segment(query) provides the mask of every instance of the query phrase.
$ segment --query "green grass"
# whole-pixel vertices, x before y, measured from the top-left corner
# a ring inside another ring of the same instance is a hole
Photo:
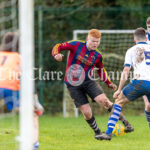
[[[127,116],[128,120],[131,122],[135,129],[136,130],[132,133],[125,134],[124,136],[114,137],[113,137],[111,141],[99,141],[94,139],[94,135],[92,131],[84,120],[83,117],[75,118],[70,118],[54,117],[46,115],[45,115],[40,118],[40,150],[149,150],[150,148],[150,133],[146,120],[144,116]],[[6,118],[8,119],[0,119],[0,150],[16,150],[10,146],[12,146],[13,145],[7,143],[11,140],[13,141],[13,137],[18,134],[18,131],[11,128],[10,126],[12,119],[10,118]],[[107,126],[108,116],[96,116],[96,119],[98,124],[102,131],[105,131]],[[5,148],[1,149],[2,145],[1,143],[6,143]]]

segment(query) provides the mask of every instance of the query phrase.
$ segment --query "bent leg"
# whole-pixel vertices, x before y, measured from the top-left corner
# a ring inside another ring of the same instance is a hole
[[[115,126],[115,125],[119,119],[121,111],[122,111],[122,106],[128,102],[130,101],[124,96],[122,92],[121,92],[117,99],[116,98],[114,106],[112,112],[112,113],[109,119],[108,123],[108,127],[106,132],[107,134],[111,134]]]
[[[97,96],[97,98],[96,96],[94,100],[100,105],[101,105],[110,112],[111,112],[113,105],[113,103],[107,98],[105,94],[101,94]],[[124,124],[125,128],[125,132],[132,132],[134,129],[131,125],[126,119],[122,113],[120,113],[120,117],[119,120]]]
[[[111,138],[112,132],[118,120],[119,120],[120,114],[122,110],[122,106],[128,102],[130,101],[124,96],[122,92],[121,92],[117,99],[116,98],[115,103],[113,107],[112,113],[109,119],[108,123],[108,127],[106,133],[101,135],[100,138],[101,140],[105,139],[103,140],[111,140]]]
[[[108,99],[104,93],[102,94],[101,94],[95,97],[94,99],[98,104],[102,106],[106,109],[107,109],[107,110],[113,106],[113,103]]]

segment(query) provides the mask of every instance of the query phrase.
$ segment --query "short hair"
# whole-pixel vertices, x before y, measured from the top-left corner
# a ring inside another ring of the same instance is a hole
[[[19,42],[19,37],[17,33],[15,32],[9,32],[5,34],[2,39],[1,51],[6,51],[11,52],[15,51],[18,52]]]
[[[97,29],[91,29],[88,34],[88,36],[91,36],[97,38],[101,38],[101,32]]]
[[[135,37],[137,41],[144,40],[145,40],[146,36],[146,33],[144,28],[140,27],[141,28],[137,28],[134,33],[134,37]]]
[[[146,24],[150,24],[150,17],[148,17],[146,21]]]

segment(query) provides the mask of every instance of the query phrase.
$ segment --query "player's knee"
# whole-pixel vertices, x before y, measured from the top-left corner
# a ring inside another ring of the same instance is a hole
[[[122,99],[117,98],[115,101],[115,105],[116,104],[122,107],[125,103],[124,102]]]
[[[146,111],[149,112],[150,112],[150,103],[146,103],[145,108]]]
[[[108,109],[112,106],[112,102],[110,101],[109,100],[105,95],[106,94],[102,94],[96,97],[98,98],[94,100],[101,105],[106,109]]]
[[[115,104],[116,104],[122,107],[125,103],[124,99],[123,99],[120,97],[119,97],[115,100]]]
[[[123,94],[122,92],[115,101],[115,104],[122,106],[121,107],[125,105],[125,104],[129,102],[129,101]]]

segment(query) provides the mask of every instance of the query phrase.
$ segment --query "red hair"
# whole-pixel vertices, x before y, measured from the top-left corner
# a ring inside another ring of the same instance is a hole
[[[97,38],[101,38],[101,32],[97,29],[91,29],[88,34],[88,36],[91,36]]]

